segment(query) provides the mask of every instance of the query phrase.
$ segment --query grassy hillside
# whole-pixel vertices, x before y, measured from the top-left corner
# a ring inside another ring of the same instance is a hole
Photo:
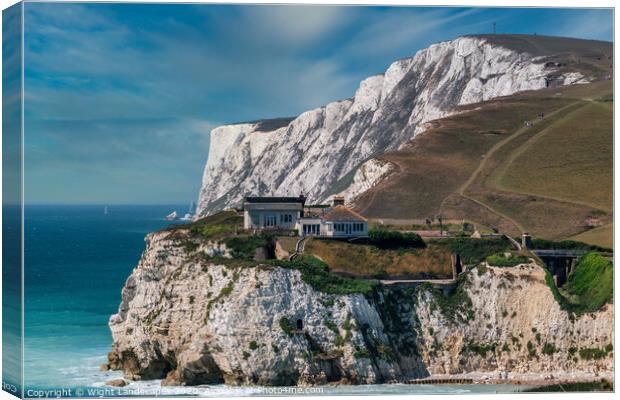
[[[611,222],[612,167],[613,161],[610,145],[612,138],[610,101],[612,90],[612,81],[600,81],[589,84],[528,92],[462,108],[462,114],[434,121],[434,126],[401,149],[381,156],[399,167],[398,172],[360,197],[355,207],[365,215],[378,218],[425,218],[442,213],[446,218],[470,220],[515,235],[527,230],[534,235],[554,239],[567,238]],[[524,128],[524,120],[534,121],[531,128]],[[546,118],[536,118],[541,111]],[[608,246],[607,242],[596,242],[601,245]]]
[[[502,189],[550,197],[576,203],[582,202],[605,211],[611,211],[613,207],[613,194],[610,189],[613,181],[613,139],[610,133],[613,129],[613,104],[609,102],[594,101],[586,104],[572,112],[558,117],[555,123],[549,126],[517,148],[495,173],[495,185]]]
[[[573,240],[579,241],[600,246],[607,248],[613,248],[613,223],[612,223],[596,228],[595,228],[571,237],[572,241]]]
[[[393,175],[361,196],[356,203],[356,209],[369,217],[392,219],[414,219],[434,217],[438,214],[451,219],[463,219],[516,236],[526,230],[536,236],[552,239],[576,238],[606,247],[610,246],[609,228],[598,228],[611,223],[613,175],[613,82],[608,79],[611,74],[612,44],[608,42],[541,36],[515,35],[481,35],[490,42],[529,54],[560,72],[579,72],[594,79],[592,83],[549,88],[517,94],[482,103],[460,107],[458,115],[433,121],[428,129],[402,148],[379,156],[398,167]],[[534,124],[527,128],[523,121],[530,121]],[[544,118],[538,118],[539,113],[544,113]],[[557,73],[550,70],[550,77]]]
[[[612,262],[594,252],[590,252],[580,258],[575,267],[574,271],[569,275],[567,283],[561,290],[562,293],[571,304],[573,309],[577,312],[585,312],[597,310],[613,298],[613,266]]]

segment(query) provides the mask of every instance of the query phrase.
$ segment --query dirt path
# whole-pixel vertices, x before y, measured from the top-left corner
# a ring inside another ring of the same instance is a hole
[[[483,159],[474,172],[470,176],[466,182],[457,190],[456,194],[473,202],[486,209],[515,226],[521,232],[525,232],[524,227],[511,217],[497,210],[480,200],[466,194],[467,189],[478,179],[479,175],[487,166],[488,162],[496,152],[500,150],[505,145],[516,139],[525,133],[533,129],[543,121],[535,121],[532,126],[528,127],[524,126],[508,137],[498,142],[485,154]],[[586,104],[583,100],[579,100],[569,104],[547,114],[545,118],[547,119],[563,112],[567,109],[575,106],[580,103]],[[446,197],[441,203],[440,210],[445,206]],[[544,132],[548,127],[540,131]],[[555,120],[551,126],[557,122]],[[582,108],[578,106],[577,110]],[[535,138],[539,133],[537,131]],[[575,111],[574,109],[571,113]]]

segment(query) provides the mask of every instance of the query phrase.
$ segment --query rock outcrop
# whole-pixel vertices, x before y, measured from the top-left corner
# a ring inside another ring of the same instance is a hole
[[[203,216],[239,203],[245,194],[262,195],[295,195],[304,192],[311,203],[324,199],[328,194],[344,190],[358,167],[370,159],[402,145],[423,129],[424,123],[454,113],[457,106],[479,102],[521,91],[545,88],[547,76],[553,76],[555,84],[578,82],[583,77],[577,72],[565,73],[560,67],[545,65],[545,57],[534,57],[526,53],[503,47],[483,37],[461,37],[454,40],[433,45],[416,53],[414,57],[397,60],[383,74],[370,77],[362,81],[353,98],[330,103],[323,107],[305,112],[293,119],[279,119],[217,127],[211,133],[211,144],[200,190],[197,213]]]
[[[448,296],[428,286],[393,290],[379,285],[371,293],[330,294],[319,291],[297,268],[255,264],[235,265],[220,244],[217,249],[222,256],[216,264],[208,247],[188,246],[182,232],[163,231],[148,236],[146,251],[124,286],[119,310],[109,321],[113,337],[113,349],[109,356],[111,369],[121,369],[126,379],[162,379],[164,385],[191,385],[220,382],[236,385],[250,384],[271,385],[313,385],[337,381],[344,383],[381,383],[439,374],[451,374],[484,371],[535,372],[612,371],[613,306],[608,305],[601,311],[577,317],[561,310],[544,280],[544,271],[534,264],[508,268],[478,267],[465,272],[454,294]]]

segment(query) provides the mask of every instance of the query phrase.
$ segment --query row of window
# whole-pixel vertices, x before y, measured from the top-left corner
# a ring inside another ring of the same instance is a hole
[[[291,223],[293,219],[293,215],[291,214],[280,214],[280,222],[283,223]]]
[[[364,224],[362,223],[335,223],[334,226],[335,231],[339,231],[344,232],[350,231],[357,232],[364,231]]]

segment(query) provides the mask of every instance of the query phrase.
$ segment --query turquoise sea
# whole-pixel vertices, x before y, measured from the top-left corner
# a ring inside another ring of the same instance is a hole
[[[292,393],[257,387],[233,388],[222,385],[188,388],[161,388],[158,381],[135,382],[125,388],[113,389],[102,386],[106,381],[120,376],[119,372],[99,372],[99,365],[104,363],[111,344],[111,335],[107,325],[108,317],[117,311],[123,284],[137,263],[145,246],[144,235],[170,225],[163,217],[175,209],[181,215],[187,210],[187,205],[137,206],[108,206],[108,214],[104,215],[103,206],[30,206],[25,209],[25,227],[25,393],[27,397],[111,396],[132,394],[137,395],[173,395],[220,396],[287,395]],[[508,385],[372,385],[357,386],[324,387],[300,394],[370,394],[515,392],[520,387]]]

